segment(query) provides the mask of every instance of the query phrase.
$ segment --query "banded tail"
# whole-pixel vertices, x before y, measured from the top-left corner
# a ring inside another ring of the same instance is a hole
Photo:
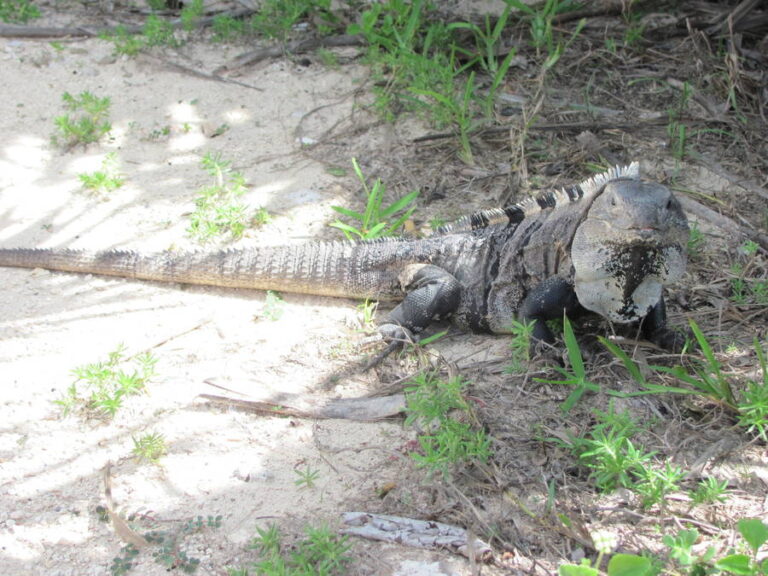
[[[392,271],[392,262],[396,261],[401,242],[392,241],[377,243],[318,242],[296,245],[225,250],[214,252],[158,252],[146,254],[127,250],[89,251],[62,249],[0,249],[0,266],[44,269],[58,271],[103,275],[162,282],[264,290],[273,290],[336,297],[350,297],[393,298],[400,295],[397,274]]]

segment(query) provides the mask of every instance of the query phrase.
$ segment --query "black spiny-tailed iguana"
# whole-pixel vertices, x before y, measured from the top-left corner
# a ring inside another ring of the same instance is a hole
[[[0,249],[0,266],[35,268],[107,275],[156,281],[302,293],[338,297],[401,300],[379,328],[390,341],[421,332],[435,319],[449,317],[459,326],[476,331],[508,333],[513,319],[537,320],[533,334],[535,341],[550,342],[554,339],[544,320],[588,310],[620,324],[641,321],[644,336],[665,348],[677,348],[681,340],[667,327],[662,285],[680,278],[686,266],[687,220],[677,200],[664,185],[640,181],[638,163],[625,167],[617,167],[574,186],[546,193],[517,205],[475,213],[438,230],[433,236],[422,239],[395,238],[360,242],[316,242],[297,245],[235,249],[213,252],[166,252],[146,254],[121,250],[96,252],[61,249]]]

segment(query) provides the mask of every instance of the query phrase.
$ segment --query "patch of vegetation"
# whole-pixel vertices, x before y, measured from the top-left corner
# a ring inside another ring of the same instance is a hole
[[[7,23],[22,24],[34,19],[39,18],[41,14],[39,8],[33,4],[28,0],[0,0],[0,20]]]
[[[304,470],[294,470],[298,477],[293,483],[298,487],[314,488],[316,482],[319,478],[320,474],[318,470],[312,470],[308,464]]]
[[[262,207],[254,213],[249,210],[248,206],[239,200],[246,192],[245,180],[241,173],[232,170],[230,161],[223,160],[221,154],[208,152],[201,160],[201,165],[211,176],[214,181],[211,185],[200,190],[195,201],[196,208],[190,217],[190,225],[187,229],[187,234],[202,244],[227,235],[234,240],[241,238],[248,227],[269,222],[270,216]]]
[[[150,14],[145,21],[143,32],[144,36],[144,44],[149,47],[158,46],[162,46],[177,47],[181,45],[180,41],[175,35],[173,26],[170,22],[155,14]]]
[[[509,365],[507,371],[513,373],[521,373],[526,371],[530,362],[531,339],[535,325],[535,320],[528,322],[514,320],[510,328],[511,334],[510,346],[511,356]]]
[[[701,537],[695,528],[679,530],[675,535],[666,534],[661,538],[667,550],[660,566],[654,566],[650,558],[631,554],[616,554],[611,557],[604,572],[609,576],[653,576],[662,572],[666,574],[687,574],[694,576],[709,574],[732,574],[744,576],[756,576],[768,574],[768,559],[758,559],[758,553],[768,540],[768,525],[756,518],[739,520],[736,528],[742,539],[731,552],[717,559],[715,548],[710,545],[701,553],[693,549]],[[560,566],[558,572],[559,576],[598,576],[602,573],[600,569],[604,556],[616,548],[617,540],[616,536],[601,537],[597,534],[591,534],[599,553],[594,564],[585,558],[580,565],[566,564]]]
[[[306,575],[339,576],[345,574],[351,558],[348,554],[350,545],[346,536],[336,536],[328,527],[307,527],[304,539],[289,546],[285,544],[278,528],[274,524],[265,529],[259,527],[250,547],[258,552],[260,559],[247,568],[228,569],[229,576],[247,576],[251,575],[276,576],[302,576]]]
[[[367,198],[365,211],[361,213],[339,206],[331,206],[335,211],[360,223],[358,228],[337,220],[330,225],[341,230],[348,239],[368,240],[395,234],[411,216],[415,210],[414,203],[420,191],[414,191],[404,196],[387,206],[383,206],[386,189],[382,181],[377,178],[372,187],[368,186],[367,182],[355,158],[353,158],[352,163],[358,179],[362,185]],[[393,223],[388,222],[389,218],[397,218]]]
[[[59,132],[51,138],[55,144],[67,150],[79,144],[86,145],[100,140],[112,127],[109,117],[111,102],[109,97],[100,98],[85,90],[76,96],[66,92],[61,96],[67,113],[56,117],[54,122]]]
[[[106,195],[120,188],[124,183],[124,176],[120,173],[117,160],[116,153],[113,152],[106,155],[102,162],[101,169],[91,173],[79,173],[78,177],[84,189],[98,195]]]
[[[178,528],[171,530],[153,530],[142,535],[154,550],[152,554],[154,560],[168,571],[177,570],[185,574],[192,574],[196,572],[200,564],[200,559],[189,556],[183,548],[184,540],[189,536],[207,530],[221,528],[222,515],[205,517],[199,516],[188,520]],[[121,554],[113,559],[110,569],[111,576],[122,576],[128,573],[135,565],[140,551],[130,544],[121,549]]]
[[[280,319],[284,312],[284,301],[278,293],[269,289],[266,294],[265,300],[261,315],[268,320],[272,321],[276,321]]]
[[[153,432],[144,434],[138,437],[132,437],[134,447],[132,451],[135,458],[138,462],[147,462],[153,464],[158,464],[161,457],[167,455],[167,448],[164,436],[159,433]]]
[[[451,468],[458,464],[477,462],[486,463],[490,456],[490,439],[482,429],[475,429],[467,420],[473,421],[473,411],[463,395],[468,382],[454,377],[447,381],[440,380],[430,373],[421,373],[412,379],[405,388],[406,396],[406,425],[412,426],[417,424],[425,431],[418,436],[420,451],[410,453],[418,466],[426,468],[432,473],[439,472],[445,476],[449,476]]]
[[[329,33],[336,19],[331,11],[331,0],[265,0],[261,5],[257,13],[253,15],[250,24],[252,30],[268,38],[284,42],[289,36],[300,21],[311,20],[319,22],[318,31],[321,35]]]
[[[156,358],[149,353],[141,354],[132,358],[125,358],[124,348],[121,344],[115,351],[110,353],[106,361],[89,364],[74,369],[73,373],[76,378],[59,400],[53,402],[61,407],[62,414],[66,416],[77,410],[82,411],[87,417],[112,418],[122,406],[124,398],[142,393],[155,373]],[[130,364],[135,367],[131,370],[127,369]]]

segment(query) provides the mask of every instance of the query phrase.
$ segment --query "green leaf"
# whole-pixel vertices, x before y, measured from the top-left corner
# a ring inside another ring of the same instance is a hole
[[[332,209],[341,214],[361,221],[363,220],[364,216],[362,213],[356,212],[340,206],[331,206]]]
[[[738,522],[738,531],[748,543],[756,555],[758,551],[768,539],[768,526],[756,518],[751,519],[743,519]]]
[[[751,565],[751,560],[747,555],[741,554],[733,554],[720,559],[714,564],[717,569],[729,572],[733,574],[742,575],[749,575],[757,573]]]
[[[558,569],[558,576],[599,576],[599,571],[596,569],[589,566],[568,564],[566,565],[561,565]]]
[[[615,554],[608,563],[607,571],[609,576],[644,576],[650,573],[652,567],[649,559],[640,556],[627,554]]]
[[[419,190],[415,190],[397,200],[380,212],[380,217],[385,218],[403,209],[413,202],[419,194]]]

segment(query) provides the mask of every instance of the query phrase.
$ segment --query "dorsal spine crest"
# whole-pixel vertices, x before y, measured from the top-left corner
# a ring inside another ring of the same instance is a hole
[[[500,225],[519,224],[523,219],[548,209],[555,209],[593,196],[601,190],[609,182],[621,179],[639,179],[639,162],[633,162],[626,166],[616,166],[604,172],[591,177],[578,184],[544,192],[534,197],[528,198],[516,204],[503,208],[495,208],[479,211],[463,217],[454,222],[440,227],[436,230],[435,234],[448,234],[465,232]]]

